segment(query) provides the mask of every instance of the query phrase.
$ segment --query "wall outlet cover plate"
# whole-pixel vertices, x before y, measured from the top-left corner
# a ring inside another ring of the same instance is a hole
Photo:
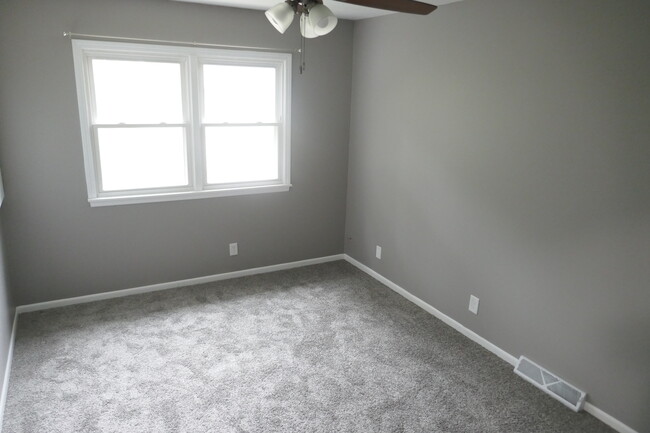
[[[470,311],[475,314],[478,314],[479,302],[479,298],[473,295],[470,296],[469,311]]]

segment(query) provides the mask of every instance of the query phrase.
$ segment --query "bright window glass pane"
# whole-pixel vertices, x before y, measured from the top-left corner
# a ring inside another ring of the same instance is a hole
[[[204,109],[204,121],[210,123],[219,123],[223,122],[238,123],[276,122],[276,68],[266,67],[232,66],[228,65],[203,65]]]
[[[180,186],[188,184],[187,166],[184,134],[185,130],[181,127],[169,127],[153,128],[98,128],[99,157],[101,166],[102,185],[104,191],[128,190]]]
[[[96,123],[183,123],[181,80],[181,65],[177,63],[140,61],[93,59],[92,64],[96,105]]]
[[[235,127],[207,127],[205,132],[206,138],[206,157],[207,183],[212,184],[272,180],[278,178],[278,153],[277,128],[273,126]]]

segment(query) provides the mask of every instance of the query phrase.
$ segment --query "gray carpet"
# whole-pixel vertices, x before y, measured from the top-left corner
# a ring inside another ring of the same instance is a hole
[[[344,261],[185,288],[20,315],[3,433],[182,432],[546,432],[613,432],[587,413],[576,414],[514,375],[512,367]]]

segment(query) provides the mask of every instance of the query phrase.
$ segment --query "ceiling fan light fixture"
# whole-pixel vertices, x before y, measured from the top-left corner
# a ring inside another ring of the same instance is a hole
[[[309,39],[318,37],[314,30],[312,23],[306,15],[302,14],[300,17],[300,29],[301,35],[305,38],[309,38]]]
[[[295,13],[292,6],[286,2],[282,2],[272,7],[265,12],[265,14],[270,23],[281,33],[284,34],[291,24],[294,18]]]
[[[309,11],[309,19],[316,35],[320,36],[328,34],[336,27],[338,20],[331,10],[322,4],[314,4]]]

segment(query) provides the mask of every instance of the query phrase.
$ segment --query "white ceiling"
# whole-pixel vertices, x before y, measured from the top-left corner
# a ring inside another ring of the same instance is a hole
[[[336,16],[343,19],[356,20],[390,14],[395,12],[378,9],[370,8],[329,0],[324,0],[324,2],[332,11]],[[249,9],[266,10],[283,0],[173,0],[177,1],[208,4]],[[419,0],[424,2],[440,6],[446,4],[460,1],[462,0]]]

